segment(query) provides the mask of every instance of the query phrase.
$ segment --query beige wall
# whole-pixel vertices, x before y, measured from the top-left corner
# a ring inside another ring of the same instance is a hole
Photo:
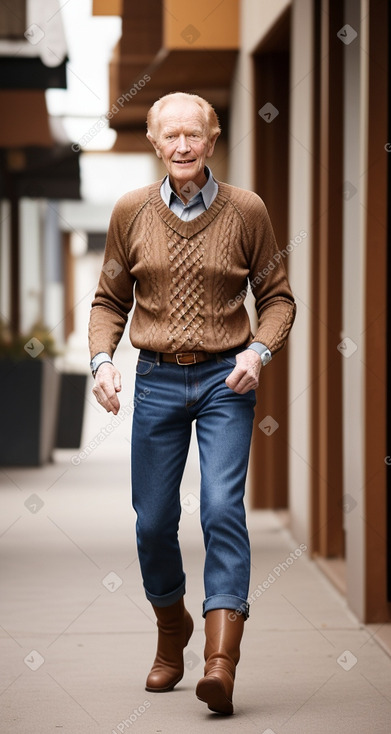
[[[346,21],[355,29],[360,29],[360,44],[352,44],[345,58],[345,127],[344,180],[349,182],[358,190],[355,195],[344,201],[343,322],[343,337],[349,337],[357,346],[357,351],[343,361],[344,418],[343,427],[344,457],[344,493],[351,495],[358,504],[354,511],[345,514],[344,520],[346,535],[347,587],[348,603],[360,619],[364,619],[365,575],[365,536],[364,437],[365,423],[364,392],[365,371],[363,361],[365,352],[364,337],[364,286],[366,175],[367,131],[367,95],[368,1],[364,0],[359,3],[354,0],[348,0]]]
[[[366,184],[368,120],[368,34],[369,0],[347,0],[345,21],[359,32],[359,42],[345,49],[344,134],[344,182],[349,181],[358,191],[344,200],[343,254],[343,331],[340,338],[349,337],[358,347],[350,357],[343,357],[343,492],[352,496],[357,502],[357,509],[344,515],[346,542],[347,597],[349,605],[361,620],[365,615],[365,466],[364,460],[365,420],[365,367],[363,362],[365,351],[364,309],[365,305],[364,267],[366,250],[371,245],[366,240]],[[310,451],[310,399],[311,249],[313,132],[312,125],[313,51],[313,0],[293,0],[291,19],[290,175],[289,186],[289,239],[304,229],[309,235],[289,256],[289,276],[298,306],[297,317],[290,339],[289,378],[289,504],[292,533],[299,542],[305,542],[311,549],[310,524],[311,458]],[[241,24],[242,31],[241,48],[232,89],[232,112],[229,145],[229,182],[251,190],[254,185],[254,126],[252,62],[251,55],[289,3],[264,0],[243,0]]]
[[[242,6],[241,29],[242,39],[241,48],[247,52],[251,53],[255,50],[259,43],[268,33],[280,16],[291,4],[291,0],[242,0]]]
[[[309,392],[310,376],[309,353],[310,303],[311,192],[312,140],[311,118],[312,100],[312,0],[295,0],[292,9],[292,52],[291,87],[294,91],[291,99],[290,188],[289,238],[295,237],[303,228],[309,235],[290,255],[289,264],[290,279],[298,304],[297,318],[290,340],[290,362],[289,385],[290,418],[289,439],[290,503],[292,530],[297,539],[309,545],[309,500],[310,494],[309,459]],[[252,54],[282,13],[291,3],[286,0],[242,0],[241,35],[241,49],[232,88],[232,108],[230,142],[229,183],[251,190],[254,185],[254,142]]]
[[[237,66],[232,85],[231,128],[229,147],[230,161],[229,159],[228,179],[231,184],[250,190],[254,186],[253,165],[254,156],[253,87],[252,62],[251,54],[266,35],[284,10],[291,4],[291,0],[242,0],[241,7],[240,27],[241,31],[240,44],[240,51]]]
[[[252,114],[253,98],[251,91],[253,86],[251,59],[247,52],[242,49],[239,55],[232,86],[231,113],[231,120],[229,142],[228,148],[229,152],[228,183],[246,189],[252,189],[254,185],[253,170],[254,143]]]
[[[312,194],[312,135],[313,31],[312,0],[295,0],[292,7],[291,49],[290,153],[289,208],[289,235],[295,237],[303,228],[309,235],[289,256],[289,277],[297,304],[297,316],[290,340],[289,381],[289,502],[292,532],[298,541],[306,543],[311,549],[311,539],[309,535],[310,493],[310,381],[310,336],[311,302],[310,293]]]

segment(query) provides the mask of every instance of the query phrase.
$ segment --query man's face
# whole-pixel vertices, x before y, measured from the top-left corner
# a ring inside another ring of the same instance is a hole
[[[160,113],[154,133],[155,139],[153,140],[148,136],[155,148],[158,157],[162,159],[168,172],[171,183],[177,194],[181,196],[181,189],[187,182],[192,181],[200,188],[205,184],[206,178],[204,172],[205,160],[213,154],[216,137],[211,141],[208,126],[203,111],[197,103],[188,100],[167,102]]]

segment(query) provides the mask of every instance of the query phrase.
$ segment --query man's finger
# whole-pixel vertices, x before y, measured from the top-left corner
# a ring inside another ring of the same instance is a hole
[[[234,389],[234,393],[235,392],[239,394],[244,394],[258,387],[258,382],[257,382],[253,379],[249,380],[251,381],[246,380],[246,381],[242,380],[238,383]]]
[[[106,399],[108,404],[110,405],[109,410],[113,410],[111,411],[116,414],[118,411],[120,406],[118,398],[116,392],[109,394]]]
[[[234,369],[226,379],[225,381],[227,386],[228,387],[239,394],[244,394],[250,390],[258,388],[258,381],[253,374],[249,373],[246,369],[237,365]]]
[[[239,383],[242,378],[246,373],[245,369],[236,365],[232,372],[228,376],[225,381],[229,388],[234,389]]]
[[[121,376],[119,372],[117,370],[114,376],[114,385],[116,392],[120,392],[122,388],[121,381]]]

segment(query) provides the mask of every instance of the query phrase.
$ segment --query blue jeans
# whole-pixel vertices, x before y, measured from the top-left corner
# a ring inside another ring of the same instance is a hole
[[[189,448],[192,421],[196,420],[196,432],[199,450],[201,475],[200,510],[205,549],[204,583],[205,593],[203,616],[212,609],[224,608],[241,611],[247,619],[249,607],[247,602],[250,570],[250,549],[243,501],[255,405],[255,391],[239,395],[226,386],[225,380],[235,366],[235,354],[244,348],[223,353],[206,362],[185,366],[160,361],[158,353],[141,350],[136,370],[135,397],[132,436],[132,502],[137,515],[136,531],[138,552],[144,587],[148,600],[158,607],[170,606],[185,594],[185,577],[178,537],[178,529],[181,511],[180,486]]]

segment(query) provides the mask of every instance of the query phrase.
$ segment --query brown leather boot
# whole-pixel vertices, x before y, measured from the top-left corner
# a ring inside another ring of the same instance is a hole
[[[184,670],[183,651],[187,644],[193,631],[193,621],[189,613],[184,606],[183,596],[179,601],[168,607],[153,607],[157,618],[158,638],[156,656],[146,682],[146,690],[153,692],[164,692],[171,691],[178,682],[182,679]]]
[[[207,612],[205,622],[205,633],[206,637],[205,652],[205,666],[204,677],[199,682],[196,689],[196,695],[202,701],[208,704],[208,708],[215,712],[228,715],[233,713],[232,699],[236,666],[240,657],[240,644],[243,632],[244,622],[244,617],[227,609],[220,609]]]

